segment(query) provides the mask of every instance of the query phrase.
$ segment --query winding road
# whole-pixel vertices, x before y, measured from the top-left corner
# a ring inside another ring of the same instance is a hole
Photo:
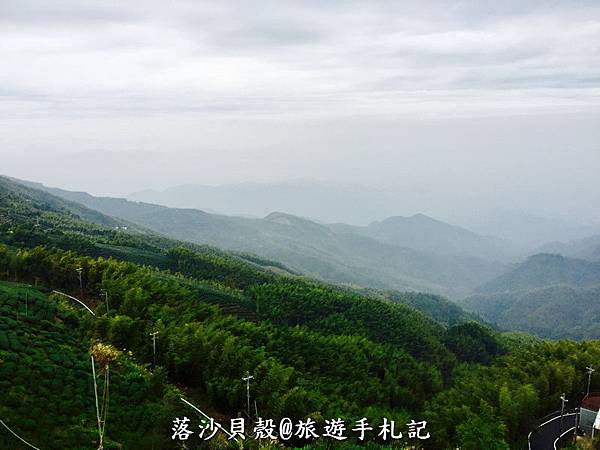
[[[558,445],[559,438],[569,433],[573,434],[576,423],[576,412],[568,412],[563,416],[562,430],[561,427],[560,412],[554,417],[549,418],[540,425],[535,431],[530,433],[528,437],[529,446],[529,450],[558,450]]]

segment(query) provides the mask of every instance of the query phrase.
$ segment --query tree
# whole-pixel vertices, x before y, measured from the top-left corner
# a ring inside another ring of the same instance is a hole
[[[509,445],[505,442],[506,427],[502,422],[494,421],[481,417],[475,416],[458,426],[457,430],[459,438],[459,445],[462,450],[509,450]]]

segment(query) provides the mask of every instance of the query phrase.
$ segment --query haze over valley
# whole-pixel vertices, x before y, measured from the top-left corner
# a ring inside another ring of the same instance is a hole
[[[420,214],[408,217],[394,216],[362,226],[339,223],[324,223],[284,212],[274,211],[261,218],[218,214],[188,207],[173,208],[150,203],[111,197],[96,197],[86,193],[46,187],[37,183],[23,183],[99,211],[104,214],[128,221],[174,238],[240,252],[251,253],[283,264],[293,272],[349,286],[440,294],[460,302],[466,308],[501,326],[536,332],[543,336],[566,332],[552,325],[548,330],[510,322],[501,315],[489,313],[499,298],[488,296],[501,292],[518,292],[521,296],[545,289],[553,290],[547,299],[568,304],[576,296],[571,289],[592,289],[584,294],[597,299],[600,280],[594,261],[600,261],[600,234],[562,243],[554,241],[539,245],[539,241],[512,240],[481,234]],[[194,204],[204,201],[210,206],[227,205],[232,208],[242,207],[244,198],[253,198],[252,205],[246,204],[246,213],[259,211],[272,201],[275,206],[283,206],[288,193],[293,201],[289,206],[300,212],[304,205],[312,205],[315,216],[337,199],[338,212],[351,211],[361,204],[346,187],[322,183],[303,190],[304,184],[296,182],[282,186],[253,186],[246,197],[240,187],[211,188],[185,187],[176,191],[203,191]],[[574,233],[566,236],[576,237],[595,232],[594,226],[588,229],[583,226],[575,229],[546,227],[547,232]],[[193,201],[193,197],[180,195],[172,197],[182,207]],[[540,312],[526,316],[518,315],[526,324],[544,316]],[[581,337],[600,332],[596,329],[580,331]],[[149,200],[153,193],[131,195]],[[582,259],[569,259],[551,255],[558,254]],[[239,196],[238,204],[225,200]],[[516,219],[513,213],[506,221]]]

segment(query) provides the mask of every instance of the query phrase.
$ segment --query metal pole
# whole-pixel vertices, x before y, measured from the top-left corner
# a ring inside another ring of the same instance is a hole
[[[579,426],[580,421],[581,407],[579,407],[578,409],[577,407],[575,414],[576,414],[575,419],[575,425],[573,437],[573,442],[575,443],[577,439],[577,434]]]
[[[149,335],[152,336],[153,344],[153,367],[157,366],[156,365],[156,342],[157,336],[159,332],[157,331],[154,332]]]
[[[104,289],[101,289],[100,291],[102,296],[103,294],[105,298],[105,302],[107,314],[108,316],[109,310],[108,293],[108,291]]]
[[[254,378],[252,375],[251,376],[247,370],[246,374],[247,375],[241,379],[245,381],[246,381],[247,389],[247,413],[249,419],[250,417],[250,388],[250,380]]]
[[[82,278],[83,268],[80,267],[76,269],[78,276],[80,288],[80,293],[82,297],[83,295],[83,285]]]
[[[566,397],[565,393],[563,393],[560,398],[562,402],[561,407],[560,430],[560,434],[562,434],[563,426],[563,420],[565,405],[568,401],[566,398]]]
[[[586,368],[588,376],[587,390],[587,394],[588,396],[590,392],[591,380],[592,375],[595,370],[593,367],[594,366],[590,366]]]
[[[93,355],[91,355],[92,372],[93,378],[95,398],[96,411],[97,415],[97,421],[99,434],[99,438],[100,444],[102,441],[102,428],[101,424],[100,411],[98,399],[98,392],[97,387],[95,367],[95,363]]]

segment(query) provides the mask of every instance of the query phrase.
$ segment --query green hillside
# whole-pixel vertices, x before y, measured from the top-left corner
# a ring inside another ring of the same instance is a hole
[[[133,262],[181,272],[196,278],[208,278],[236,285],[235,279],[270,280],[275,274],[296,276],[289,268],[275,261],[259,257],[253,254],[236,252],[224,252],[214,247],[196,245],[167,238],[91,210],[78,204],[54,196],[44,191],[26,187],[6,178],[0,177],[0,230],[3,242],[16,247],[31,247],[44,244],[96,257],[112,257]],[[452,316],[457,312],[442,308],[421,307],[421,302],[401,302],[435,317],[441,323],[454,323]],[[187,259],[178,258],[185,248],[192,251],[185,252]],[[408,294],[394,293],[397,298],[408,298]],[[82,217],[94,218],[94,223],[89,222]],[[440,298],[418,293],[420,297]],[[368,291],[374,296],[381,296],[373,291]],[[100,225],[104,223],[110,224],[110,228]]]
[[[250,261],[215,250],[191,246],[175,246],[176,242],[138,231],[110,228],[92,224],[73,213],[71,208],[50,196],[46,202],[34,203],[27,192],[13,189],[7,181],[0,195],[3,221],[0,234],[0,277],[77,294],[97,312],[96,320],[73,312],[69,320],[83,339],[82,349],[94,340],[110,343],[127,351],[138,364],[147,366],[152,358],[148,333],[157,328],[160,332],[157,363],[164,368],[170,381],[186,389],[191,397],[223,417],[233,417],[244,407],[241,377],[246,369],[257,373],[257,407],[267,415],[299,417],[309,413],[357,415],[368,409],[374,417],[390,413],[404,418],[411,411],[419,410],[425,400],[441,390],[449,381],[458,357],[444,344],[445,328],[411,308],[349,293],[336,288],[294,277],[283,277]],[[83,268],[83,296],[78,294],[77,267]],[[101,288],[110,293],[108,313],[100,296]],[[150,448],[139,442],[135,448]],[[47,247],[34,246],[45,242]]]
[[[459,302],[462,307],[479,315],[487,321],[503,329],[525,331],[545,338],[596,339],[600,336],[600,328],[596,319],[600,310],[600,263],[570,258],[555,254],[538,254],[530,257],[505,274],[481,286],[476,293]]]
[[[229,250],[253,253],[265,258],[281,262],[293,270],[325,281],[385,289],[425,291],[455,297],[462,297],[479,285],[499,275],[505,269],[503,264],[475,257],[468,251],[462,251],[455,254],[412,248],[378,240],[354,229],[318,224],[309,220],[282,213],[273,213],[262,219],[254,219],[210,214],[196,209],[178,209],[108,197],[100,198],[84,193],[44,187],[38,184],[26,183],[63,198],[81,203],[105,214],[129,221],[176,239],[210,245]]]
[[[0,190],[0,278],[4,279],[1,291],[0,384],[7,393],[0,401],[2,420],[23,437],[46,448],[97,448],[93,388],[88,362],[90,348],[97,342],[120,350],[110,373],[111,392],[106,429],[106,448],[147,449],[181,448],[170,440],[171,419],[185,415],[197,419],[196,413],[177,399],[180,393],[223,423],[247,411],[244,377],[247,371],[253,373],[251,396],[261,417],[302,419],[310,415],[321,427],[327,418],[341,417],[349,422],[365,417],[376,426],[384,416],[401,424],[426,418],[432,436],[424,445],[428,449],[522,448],[533,418],[551,412],[560,392],[579,393],[585,367],[600,357],[600,347],[595,343],[543,343],[513,335],[505,337],[475,322],[466,322],[451,308],[435,311],[440,299],[391,293],[365,294],[284,273],[277,263],[170,240],[141,229],[123,229],[123,225],[102,226],[74,213],[74,207],[49,196],[45,203],[5,182]],[[59,295],[46,295],[53,289],[79,296],[95,313],[95,317]],[[341,443],[318,439],[310,448],[353,448],[355,437]],[[0,430],[1,448],[18,448],[14,437],[5,429]],[[233,448],[238,445],[220,438],[210,443],[211,448]],[[155,359],[149,333],[159,331]],[[308,442],[295,438],[286,445],[304,447]],[[369,438],[372,447],[386,444],[373,435]],[[436,321],[404,303],[429,311]],[[76,269],[83,269],[80,287]],[[246,448],[258,448],[257,443],[247,443]]]
[[[181,245],[192,249],[208,260],[221,261],[222,265],[230,265],[229,271],[245,270],[249,267],[264,272],[292,273],[280,263],[250,254],[225,252],[213,247],[198,245],[166,238],[159,234],[126,221],[111,217],[77,203],[57,197],[41,190],[25,186],[5,177],[0,177],[0,230],[2,241],[15,246],[33,247],[37,245],[48,245],[78,252],[91,256],[113,257],[143,264],[153,265],[162,268],[172,268],[173,264],[168,255],[168,250]]]
[[[463,307],[480,315],[486,320],[504,329],[525,331],[546,338],[559,339],[563,338],[574,339],[600,339],[600,324],[597,319],[600,315],[600,288],[583,289],[566,286],[551,286],[551,287],[522,291],[475,295],[466,299],[460,303]]]
[[[0,419],[14,431],[28,441],[45,449],[90,449],[97,437],[93,382],[88,339],[82,339],[82,329],[78,323],[81,318],[71,307],[37,290],[24,285],[0,283],[0,384],[3,394],[0,398]],[[161,429],[169,425],[178,393],[177,389],[164,383],[159,372],[152,373],[135,362],[125,354],[121,354],[112,366],[110,382],[110,420],[107,426],[107,449],[128,448],[175,448]],[[25,448],[2,428],[0,432],[0,449]]]
[[[528,258],[525,262],[521,263],[505,274],[481,286],[477,291],[481,293],[489,293],[509,291],[519,291],[547,287],[557,285],[563,285],[580,288],[600,286],[600,263],[568,258],[555,254],[538,254]]]

